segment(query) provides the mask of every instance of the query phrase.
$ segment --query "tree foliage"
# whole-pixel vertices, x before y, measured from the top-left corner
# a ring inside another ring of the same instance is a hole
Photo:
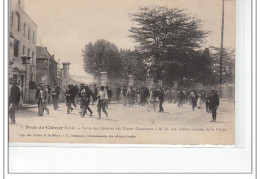
[[[136,51],[126,50],[121,49],[120,51],[120,55],[122,67],[122,77],[126,77],[129,75],[134,75],[137,80],[145,80],[146,73],[147,69],[147,66],[143,61],[142,55]]]
[[[152,7],[144,7],[140,8],[138,12],[131,15],[133,21],[137,23],[135,27],[131,27],[130,30],[131,34],[130,37],[134,37],[135,41],[139,43],[142,51],[149,57],[153,57],[157,61],[161,60],[167,57],[167,53],[173,50],[185,51],[187,49],[194,49],[200,47],[200,45],[204,40],[205,35],[208,33],[200,29],[201,24],[200,20],[196,19],[195,17],[191,17],[184,13],[184,11],[176,8],[175,9],[171,9],[164,7],[154,6]],[[173,60],[172,58],[168,60]]]
[[[160,78],[166,86],[172,86],[175,80],[180,82],[189,81],[202,83],[206,85],[217,84],[219,79],[219,69],[220,49],[215,47],[210,47],[202,50],[201,46],[204,42],[205,38],[209,32],[201,30],[201,21],[186,14],[183,10],[177,9],[171,9],[164,7],[154,6],[152,7],[141,7],[137,13],[131,15],[132,20],[137,23],[130,28],[131,36],[139,45],[134,51],[122,49],[118,50],[116,45],[103,39],[99,40],[94,43],[88,43],[83,51],[84,68],[86,72],[97,78],[103,70],[108,72],[108,77],[119,80],[123,78],[126,79],[128,75],[134,75],[137,80],[146,80],[147,70],[153,77],[156,83]],[[223,49],[223,82],[234,82],[234,71],[235,65],[234,51],[227,49]]]
[[[122,71],[120,56],[118,48],[114,44],[102,39],[97,41],[93,44],[91,42],[86,45],[84,50],[83,51],[84,71],[96,77],[98,77],[102,71],[108,72],[108,77],[116,77],[121,75],[121,69]]]
[[[234,83],[235,81],[235,77],[234,79],[235,73],[235,51],[232,49],[227,48],[223,48],[223,52],[222,69],[222,83]],[[220,75],[220,48],[215,47],[211,46],[213,47],[210,47],[211,65],[212,72],[214,76],[214,77],[212,80],[216,83],[218,82]]]
[[[173,9],[157,6],[151,7],[141,7],[137,13],[131,15],[133,21],[136,22],[136,26],[129,28],[131,33],[130,37],[134,38],[136,42],[138,42],[140,46],[140,51],[147,60],[148,63],[151,63],[150,67],[155,80],[162,79],[167,83],[172,84],[176,80],[186,78],[197,77],[199,73],[198,65],[203,66],[208,66],[208,61],[205,65],[201,62],[204,60],[198,61],[202,53],[198,50],[203,42],[208,32],[201,30],[201,21],[188,15],[182,10],[175,8]]]

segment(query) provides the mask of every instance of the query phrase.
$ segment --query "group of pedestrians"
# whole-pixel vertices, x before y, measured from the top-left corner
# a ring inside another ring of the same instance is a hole
[[[201,109],[202,105],[205,104],[207,112],[212,113],[212,122],[216,122],[216,112],[219,105],[219,97],[217,91],[212,89],[211,91],[207,92],[204,90],[190,90],[182,89],[178,90],[167,88],[160,88],[157,86],[155,86],[149,90],[147,87],[142,87],[135,90],[130,86],[128,90],[126,86],[120,87],[116,87],[116,101],[119,102],[121,101],[124,106],[128,105],[132,107],[135,103],[139,105],[144,106],[148,104],[148,101],[152,102],[157,101],[159,102],[159,112],[164,112],[163,106],[163,102],[166,101],[177,104],[178,107],[182,107],[184,103],[185,104],[190,104],[194,112],[195,108]]]
[[[120,87],[122,88],[118,87],[116,89],[116,100],[119,104],[120,102],[124,105],[122,106],[126,106],[128,104],[129,106],[133,106],[136,102],[139,105],[146,106],[144,105],[148,104],[148,100],[147,100],[150,94],[149,89],[146,87],[142,87],[135,90],[132,86],[128,86],[130,87],[128,88],[125,86]]]
[[[61,91],[61,87],[57,84],[59,83],[54,83],[54,85],[53,86],[47,85],[43,83],[39,83],[36,91],[35,98],[37,100],[38,104],[38,114],[39,116],[43,116],[43,112],[46,111],[48,115],[49,114],[49,110],[48,106],[49,106],[53,105],[53,109],[56,110],[59,108],[59,104],[58,106],[59,100],[59,96]]]
[[[142,87],[135,89],[131,86],[127,89],[126,85],[121,88],[119,87],[116,88],[116,101],[119,103],[121,101],[123,105],[123,106],[127,106],[127,104],[130,106],[134,106],[132,105],[137,104],[143,106],[150,104],[149,103],[149,101],[156,101],[156,100],[160,102],[159,107],[159,112],[164,112],[162,104],[163,105],[165,94],[165,90],[164,88],[160,88],[157,86],[154,87],[149,90],[147,87]]]
[[[166,100],[170,103],[177,103],[178,107],[180,107],[184,104],[190,104],[194,112],[195,108],[200,109],[204,103],[206,107],[206,112],[211,113],[212,113],[212,121],[210,122],[216,122],[216,112],[219,105],[219,96],[216,90],[212,89],[211,91],[207,92],[204,90],[198,90],[200,91],[194,90],[187,90],[183,89],[177,90],[172,89],[174,90],[167,89],[166,96]]]
[[[216,122],[216,114],[219,103],[219,97],[216,90],[212,90],[208,92],[202,90],[198,91],[194,90],[189,91],[184,89],[177,90],[166,88],[166,89],[156,86],[150,89],[146,87],[142,87],[135,89],[131,86],[128,89],[127,86],[117,87],[115,91],[116,101],[124,106],[128,105],[132,106],[136,104],[143,106],[147,105],[152,102],[157,101],[159,104],[159,112],[164,112],[163,105],[164,101],[168,101],[170,103],[177,103],[178,107],[180,107],[184,104],[191,104],[193,112],[197,106],[199,110],[203,104],[205,104],[207,112],[212,113],[212,122]],[[80,86],[69,84],[64,92],[67,109],[67,114],[70,114],[77,106],[78,103],[80,108],[79,114],[83,117],[88,113],[91,117],[94,114],[89,105],[90,105],[92,99],[92,103],[97,105],[98,118],[101,119],[101,112],[108,116],[107,110],[113,94],[112,90],[107,86],[102,86],[98,89],[95,84],[92,88],[85,84],[80,84]],[[56,83],[52,86],[41,83],[39,83],[36,92],[35,97],[38,103],[38,115],[42,117],[45,110],[49,115],[49,110],[48,106],[53,105],[53,109],[56,110],[59,108],[59,96],[61,92],[61,87]],[[15,80],[10,80],[9,95],[9,113],[12,123],[15,123],[15,108],[20,105],[21,95],[21,89]]]
[[[106,108],[108,108],[109,98],[109,87],[107,87],[101,86],[99,90],[98,89],[95,84],[93,90],[86,84],[81,83],[80,88],[71,84],[68,87],[65,92],[65,97],[67,109],[67,114],[70,114],[73,110],[72,104],[76,109],[75,99],[78,98],[78,102],[80,103],[80,112],[81,117],[84,117],[89,111],[89,115],[92,116],[93,112],[89,106],[92,98],[92,104],[97,103],[97,110],[99,119],[101,119],[101,110],[108,118],[108,112],[107,114]]]

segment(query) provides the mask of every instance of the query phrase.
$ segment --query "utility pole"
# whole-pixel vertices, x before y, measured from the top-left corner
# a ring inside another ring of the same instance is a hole
[[[220,57],[220,76],[219,80],[220,90],[220,96],[221,98],[221,94],[222,78],[222,69],[223,53],[223,45],[224,29],[224,1],[226,0],[223,0],[222,7],[222,19],[221,34],[221,42]]]
[[[50,84],[50,68],[49,70],[50,66],[50,60],[48,56],[48,66],[47,70],[48,70],[47,80],[47,84]]]

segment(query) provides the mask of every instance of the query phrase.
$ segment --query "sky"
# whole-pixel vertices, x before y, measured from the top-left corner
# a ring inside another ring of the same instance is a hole
[[[84,76],[87,80],[91,77],[84,72],[83,65],[82,51],[85,45],[90,42],[94,42],[99,39],[104,39],[116,44],[118,48],[133,49],[137,45],[132,38],[129,37],[129,28],[135,24],[131,20],[129,13],[137,12],[139,7],[156,5],[163,6],[170,8],[176,8],[185,9],[185,13],[202,20],[202,29],[211,32],[207,37],[206,42],[203,46],[220,46],[222,4],[222,0],[25,0],[25,10],[27,13],[37,25],[37,45],[41,45],[47,47],[49,52],[55,55],[56,60],[60,59],[61,62],[70,62],[70,75],[77,75]],[[225,13],[224,36],[224,47],[235,48],[235,20],[236,22],[235,0],[225,0]]]

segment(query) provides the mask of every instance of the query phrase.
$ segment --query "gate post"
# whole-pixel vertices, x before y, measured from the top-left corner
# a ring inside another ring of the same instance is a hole
[[[62,84],[63,90],[66,90],[68,85],[70,84],[68,84],[69,82],[69,67],[70,63],[68,62],[64,62],[66,63],[62,63],[63,67],[63,77],[62,81],[63,79]]]
[[[101,72],[100,75],[100,86],[105,86],[103,87],[107,86],[107,72]]]
[[[128,78],[128,89],[131,85],[133,88],[134,82],[134,76],[133,75],[129,75]]]

